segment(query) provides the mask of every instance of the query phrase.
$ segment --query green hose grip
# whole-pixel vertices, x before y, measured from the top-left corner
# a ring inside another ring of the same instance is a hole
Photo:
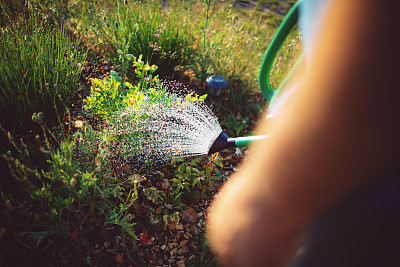
[[[250,145],[253,141],[255,141],[263,139],[267,137],[267,135],[263,135],[259,136],[254,136],[242,137],[232,138],[228,138],[228,142],[233,141],[235,145],[235,147],[246,147]],[[229,140],[230,139],[232,140]]]
[[[301,1],[300,0],[290,10],[278,29],[268,48],[261,64],[259,75],[259,83],[260,89],[265,99],[270,102],[272,98],[276,91],[272,87],[270,83],[270,72],[275,59],[277,54],[293,26],[297,24],[298,19],[299,15],[299,8]]]

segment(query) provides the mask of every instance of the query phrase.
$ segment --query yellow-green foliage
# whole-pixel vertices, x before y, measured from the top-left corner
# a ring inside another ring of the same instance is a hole
[[[103,79],[91,79],[91,94],[84,100],[85,104],[85,110],[90,113],[101,118],[107,118],[112,113],[119,109],[123,108],[127,104],[125,101],[121,101],[124,95],[124,90],[121,85],[121,81],[118,81],[118,77],[112,75]],[[132,90],[134,86],[128,82],[123,83],[127,89]],[[131,92],[132,95],[136,92]]]

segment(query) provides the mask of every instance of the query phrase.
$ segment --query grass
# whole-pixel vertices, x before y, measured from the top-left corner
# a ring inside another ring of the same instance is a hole
[[[162,9],[161,2],[145,1],[141,2],[127,1],[118,1],[112,2],[91,0],[84,4],[84,6],[75,8],[87,9],[88,12],[83,12],[79,19],[72,20],[72,23],[76,23],[80,30],[86,32],[86,35],[91,37],[89,41],[94,44],[102,43],[102,48],[104,48],[115,64],[121,64],[124,68],[124,55],[129,54],[136,56],[142,55],[144,60],[151,65],[155,64],[159,67],[157,73],[162,76],[172,77],[177,67],[184,63],[190,55],[189,50],[189,43],[192,42],[192,35],[189,21],[182,19],[181,12],[170,12]]]
[[[44,112],[48,122],[56,123],[63,110],[63,104],[67,101],[74,90],[81,73],[81,68],[85,58],[84,53],[72,43],[64,28],[57,29],[50,27],[39,21],[31,20],[29,22],[17,23],[11,25],[0,33],[0,55],[2,59],[0,63],[0,109],[1,117],[0,122],[7,130],[14,131],[18,134],[24,134],[30,130],[33,113]]]
[[[256,9],[237,9],[232,2],[200,1],[169,1],[168,7],[163,8],[159,2],[145,1],[140,2],[132,1],[91,0],[61,1],[32,1],[32,6],[26,7],[19,0],[15,6],[2,4],[0,42],[1,53],[0,72],[0,119],[3,131],[0,149],[0,165],[7,173],[0,181],[0,265],[19,265],[33,260],[44,265],[97,265],[96,260],[112,265],[155,265],[158,258],[175,263],[180,260],[194,266],[218,266],[204,237],[204,214],[213,195],[228,175],[223,166],[227,162],[221,155],[205,156],[156,164],[150,168],[137,168],[103,145],[104,128],[102,124],[90,125],[89,121],[72,120],[63,109],[76,87],[85,59],[85,52],[73,40],[78,39],[100,56],[108,57],[115,67],[111,76],[118,80],[115,96],[102,106],[106,93],[100,77],[92,82],[99,94],[86,104],[104,114],[113,113],[120,103],[135,104],[140,98],[126,97],[122,83],[134,88],[152,87],[152,81],[159,86],[157,74],[181,79],[200,94],[206,93],[205,79],[212,74],[220,74],[228,80],[228,86],[220,98],[213,100],[213,107],[221,123],[235,135],[242,135],[251,131],[260,111],[266,105],[258,89],[258,72],[265,51],[282,18]],[[276,88],[282,82],[302,50],[297,30],[294,29],[278,55],[272,71],[272,83]],[[191,253],[171,258],[176,245],[165,248],[169,241],[192,249]],[[278,12],[284,9],[274,1],[259,1],[258,8],[269,8],[275,5]],[[189,210],[194,210],[194,219],[184,219]],[[18,13],[25,15],[12,20],[7,18]],[[85,113],[93,123],[93,114]],[[59,121],[63,126],[54,127]],[[33,128],[41,130],[31,132]]]

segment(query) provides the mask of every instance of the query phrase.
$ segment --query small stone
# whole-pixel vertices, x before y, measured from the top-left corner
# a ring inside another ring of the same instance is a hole
[[[240,148],[236,148],[235,153],[236,156],[242,156],[243,154]]]
[[[169,247],[168,246],[164,244],[164,245],[161,246],[161,250],[165,250]]]
[[[78,128],[82,128],[83,126],[83,121],[81,120],[76,120],[74,123],[74,127]]]

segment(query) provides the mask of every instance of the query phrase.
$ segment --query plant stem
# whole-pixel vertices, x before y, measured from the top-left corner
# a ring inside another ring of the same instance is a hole
[[[206,31],[208,27],[209,14],[210,4],[210,0],[205,0],[205,2],[207,6],[206,12],[206,16],[205,27],[203,33],[203,44],[204,54],[206,51]]]

